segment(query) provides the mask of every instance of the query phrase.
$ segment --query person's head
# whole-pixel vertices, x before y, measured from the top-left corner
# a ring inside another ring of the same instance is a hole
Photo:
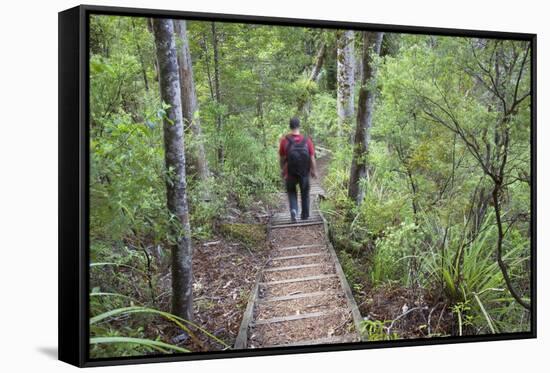
[[[298,118],[296,117],[294,117],[290,119],[289,126],[291,130],[295,130],[299,129],[300,125],[300,122]]]

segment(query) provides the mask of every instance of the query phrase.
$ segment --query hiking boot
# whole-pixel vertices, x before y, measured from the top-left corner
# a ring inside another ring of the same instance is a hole
[[[297,219],[296,218],[297,213],[296,210],[292,209],[290,213],[291,218],[291,222],[294,223],[296,223]]]
[[[309,218],[309,216],[306,216],[302,215],[301,218],[301,220],[308,220]]]

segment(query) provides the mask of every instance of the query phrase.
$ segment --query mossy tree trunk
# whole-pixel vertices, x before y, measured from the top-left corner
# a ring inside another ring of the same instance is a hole
[[[211,24],[212,35],[213,51],[214,75],[214,83],[215,97],[217,105],[221,107],[222,101],[221,95],[220,78],[220,68],[219,53],[218,49],[219,45],[219,37],[215,21],[213,22]],[[222,113],[221,115],[220,107],[218,107],[216,118],[218,135],[221,135],[223,126]],[[218,161],[220,168],[223,164],[224,156],[224,151],[222,143],[218,143],[217,154]]]
[[[167,205],[170,214],[174,216],[172,230],[175,243],[171,245],[172,267],[172,313],[187,320],[191,320],[193,315],[192,300],[192,285],[193,281],[192,266],[192,248],[187,197],[187,191],[185,167],[185,149],[183,120],[181,102],[181,92],[173,21],[166,19],[153,19],[153,27],[159,71],[160,94],[163,102],[168,105],[163,122],[166,175]]]
[[[310,136],[313,136],[312,128],[308,126],[308,120],[309,112],[311,108],[311,99],[308,94],[308,96],[298,102],[297,111],[297,116],[300,117],[303,124],[303,128],[308,132]],[[320,77],[320,73],[325,59],[327,46],[326,47],[326,43],[322,42],[316,56],[315,63],[310,74],[309,78],[309,82],[317,83]]]
[[[322,43],[316,56],[315,63],[313,67],[308,80],[311,82],[317,83],[320,75],[321,69],[323,65],[326,53],[326,44]],[[309,97],[304,100],[298,103],[297,112],[298,116],[307,116],[307,112],[310,106],[310,102]]]
[[[316,57],[316,62],[311,72],[309,80],[317,83],[322,66],[323,65],[326,53],[326,43],[323,42],[321,45]]]
[[[199,115],[199,109],[194,80],[192,63],[186,27],[186,21],[182,20],[175,20],[174,25],[176,34],[178,50],[178,59],[181,93],[181,101],[184,121],[186,126],[189,126],[195,140],[195,150],[192,152],[188,152],[188,160],[192,162],[199,179],[206,180],[209,176],[209,169],[204,146],[202,131]]]
[[[354,47],[354,31],[348,30],[339,30],[337,33],[337,104],[338,122],[338,134],[341,138],[343,134],[343,128],[351,122],[354,115],[354,97],[355,81],[354,76],[355,72]]]
[[[361,181],[368,177],[368,166],[366,158],[369,150],[370,130],[372,123],[375,96],[376,94],[376,79],[377,71],[373,56],[380,55],[381,46],[384,33],[363,32],[363,72],[359,96],[356,129],[354,140],[354,145],[348,193],[349,198],[355,201],[358,206],[365,197],[365,191],[362,185]]]

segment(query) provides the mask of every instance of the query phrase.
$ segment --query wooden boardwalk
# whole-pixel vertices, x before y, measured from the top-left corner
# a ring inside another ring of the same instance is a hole
[[[246,309],[235,345],[236,349],[313,345],[360,342],[359,325],[361,317],[354,299],[335,252],[328,238],[328,228],[325,220],[319,209],[319,197],[324,191],[314,179],[310,191],[310,219],[303,221],[299,219],[295,224],[291,222],[285,193],[281,193],[281,204],[285,209],[272,215],[269,224],[269,235],[271,250],[268,262],[258,275]]]

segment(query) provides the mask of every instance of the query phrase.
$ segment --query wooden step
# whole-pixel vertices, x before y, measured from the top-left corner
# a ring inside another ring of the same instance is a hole
[[[279,216],[274,216],[271,218],[271,222],[280,221],[284,221],[291,220],[291,216],[289,215],[281,215]],[[321,218],[321,215],[319,214],[310,214],[309,218],[307,219],[301,219],[301,217],[299,214],[295,217],[297,221],[301,221],[306,220],[306,221],[310,219]]]
[[[299,225],[297,226],[302,225],[310,223],[322,223],[322,219],[319,215],[319,217],[310,217],[309,219],[305,220],[297,219],[294,223],[291,219],[279,220],[275,220],[270,222],[270,227],[285,225],[290,225],[294,226]]]
[[[316,339],[310,340],[304,340],[285,344],[273,345],[264,345],[261,347],[288,347],[303,346],[316,345],[327,344],[350,343],[359,342],[357,335],[353,334],[348,334],[341,336],[335,336]]]
[[[336,295],[337,293],[329,291],[318,291],[320,292],[305,293],[295,294],[283,296],[273,297],[263,299],[259,299],[258,302],[261,303],[275,302],[292,300],[304,298],[314,297],[326,295]]]
[[[266,286],[273,285],[289,283],[297,282],[312,281],[325,279],[339,277],[335,274],[331,274],[327,275],[323,275],[311,276],[306,277],[275,281],[265,282],[260,282],[260,285]]]
[[[281,212],[277,212],[273,213],[272,217],[278,217],[282,216],[286,217],[290,217],[290,213],[287,209],[287,211]],[[317,209],[310,209],[309,213],[311,214],[315,214],[319,215],[320,213],[321,212]]]
[[[318,263],[315,264],[310,264],[300,265],[281,267],[277,267],[265,269],[264,272],[270,272],[283,271],[299,269],[309,268],[321,266],[324,264]]]
[[[280,251],[290,250],[299,249],[304,249],[316,247],[321,247],[325,248],[325,244],[314,244],[310,245],[304,245],[292,246],[280,248],[275,249],[275,250]]]
[[[296,222],[294,223],[290,217],[286,218],[276,219],[272,219],[270,222],[271,225],[291,224],[295,224],[313,222],[322,221],[322,219],[320,215],[312,216],[311,216],[307,219],[302,219],[298,217],[296,218]]]
[[[300,222],[307,222],[313,220],[322,220],[321,216],[316,214],[313,215],[309,215],[311,216],[307,219],[301,219],[298,215],[295,221]],[[287,222],[287,223],[291,222],[291,217],[289,216],[287,217],[279,217],[271,219],[270,223],[276,223]]]
[[[301,222],[286,224],[277,225],[273,225],[272,224],[271,229],[282,228],[296,227],[303,226],[318,225],[322,225],[324,221],[320,220],[318,221],[310,221],[302,223]]]
[[[291,220],[291,218],[290,214],[283,214],[279,215],[274,215],[272,216],[270,221],[272,222],[279,221],[284,221]],[[310,219],[317,219],[322,217],[319,213],[312,213],[310,214],[308,219],[301,219],[301,215],[298,213],[296,217],[297,221],[301,221],[305,220],[306,221]]]
[[[283,226],[286,228],[291,227],[298,227],[312,225],[318,225],[323,224],[322,220],[318,219],[310,219],[306,222],[308,223],[304,222],[303,223],[299,220],[295,223],[290,220],[286,221],[283,221],[273,222],[270,224],[270,228],[277,228]]]
[[[325,316],[331,312],[325,311],[320,312],[306,313],[304,314],[284,316],[267,319],[263,319],[257,320],[253,322],[253,326],[256,325],[270,324],[275,323],[291,321],[312,318]]]
[[[310,254],[293,255],[289,256],[282,256],[272,257],[271,260],[272,261],[286,260],[303,258],[310,257],[318,256],[327,255],[327,253],[312,253]]]

